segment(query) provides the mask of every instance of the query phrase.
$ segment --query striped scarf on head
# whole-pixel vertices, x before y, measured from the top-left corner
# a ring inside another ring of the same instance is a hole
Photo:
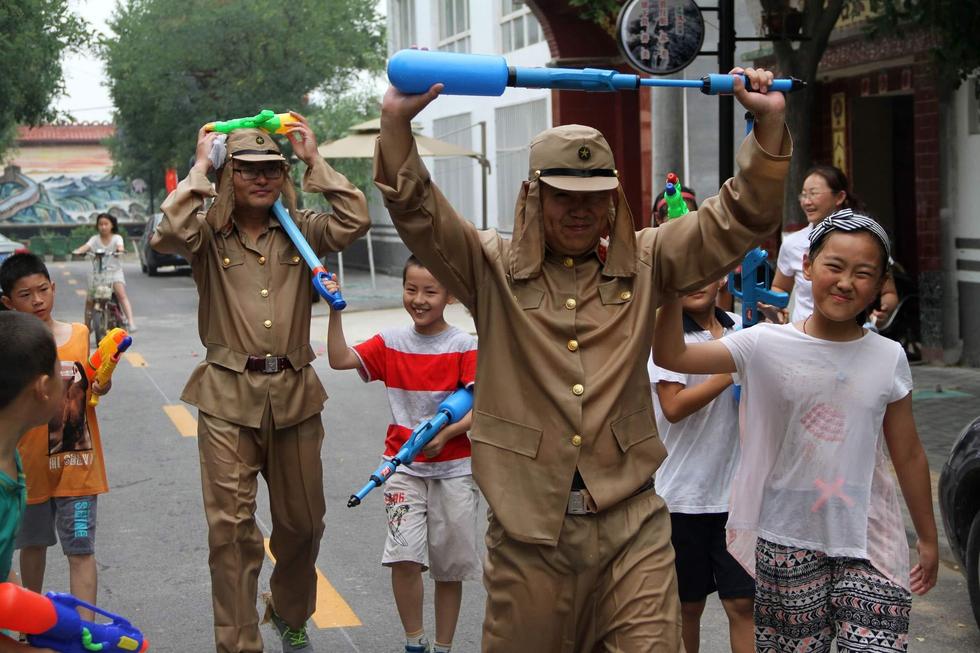
[[[811,250],[835,230],[850,232],[859,231],[866,231],[878,239],[884,248],[887,261],[891,261],[891,249],[888,235],[878,222],[867,216],[855,213],[850,209],[842,209],[833,213],[814,226],[809,238]]]

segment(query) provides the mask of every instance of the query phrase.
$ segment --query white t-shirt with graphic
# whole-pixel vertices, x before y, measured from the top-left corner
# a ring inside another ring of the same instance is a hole
[[[809,237],[813,230],[813,225],[809,224],[802,229],[786,236],[782,242],[777,260],[777,268],[784,276],[794,279],[794,305],[791,320],[795,322],[803,319],[811,315],[814,309],[811,282],[804,277],[803,270],[803,256],[808,252],[810,244]]]
[[[668,452],[668,456],[656,472],[656,488],[667,504],[670,511],[688,514],[723,513],[729,510],[729,491],[738,460],[738,406],[731,385],[702,409],[675,423],[670,423],[663,414],[656,388],[657,382],[674,382],[692,388],[708,380],[711,375],[678,373],[656,366],[651,356],[648,367],[658,432]],[[709,330],[687,331],[683,339],[688,343],[699,343],[714,340]],[[739,315],[727,313],[733,324],[723,330],[722,338],[734,332],[741,324]]]
[[[867,559],[891,581],[909,589],[909,553],[902,516],[885,449],[882,426],[886,406],[903,398],[913,390],[911,372],[901,345],[869,331],[859,340],[844,342],[822,340],[800,332],[792,324],[778,325],[763,323],[721,339],[732,355],[742,382],[740,407],[741,457],[732,486],[728,531],[729,552],[754,576],[756,536],[780,544],[820,551],[828,555]]]

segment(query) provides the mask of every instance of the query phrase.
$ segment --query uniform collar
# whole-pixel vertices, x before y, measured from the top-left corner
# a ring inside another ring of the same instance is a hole
[[[720,323],[723,329],[731,329],[736,325],[733,319],[723,310],[715,306],[714,311],[716,320]],[[683,329],[686,334],[704,331],[706,330],[685,312],[683,315]]]

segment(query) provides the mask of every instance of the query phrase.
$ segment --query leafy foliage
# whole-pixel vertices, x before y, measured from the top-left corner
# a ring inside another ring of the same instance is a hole
[[[942,82],[954,88],[980,67],[980,40],[976,37],[980,30],[980,3],[975,0],[870,0],[871,8],[881,10],[881,16],[874,21],[873,32],[893,33],[901,35],[908,26],[933,30],[938,34],[940,45],[933,52]]]
[[[321,89],[327,97],[350,88],[361,71],[380,71],[385,55],[383,21],[375,11],[375,0],[291,0],[286,3],[264,0],[122,0],[109,24],[116,36],[103,40],[102,49],[116,111],[117,134],[110,143],[117,174],[127,178],[143,177],[154,191],[162,187],[164,169],[175,166],[181,174],[188,168],[200,126],[208,121],[254,115],[261,109],[310,111],[310,93]]]
[[[87,24],[68,9],[68,0],[3,0],[0,4],[0,159],[12,140],[14,126],[19,123],[34,124],[53,120],[56,116],[50,104],[64,89],[62,59],[64,51],[83,46],[89,39]]]
[[[626,0],[568,0],[569,6],[580,8],[580,19],[589,20],[597,24],[613,37],[619,13]]]

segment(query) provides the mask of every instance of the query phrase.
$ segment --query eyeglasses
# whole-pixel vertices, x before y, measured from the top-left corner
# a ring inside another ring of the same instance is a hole
[[[243,180],[248,181],[254,181],[261,175],[270,180],[275,180],[281,178],[283,174],[283,167],[280,165],[269,165],[267,166],[245,167],[236,167],[233,171],[240,174]]]
[[[801,202],[810,199],[815,199],[820,196],[827,193],[828,191],[819,190],[821,191],[803,191],[799,194],[798,198]]]

